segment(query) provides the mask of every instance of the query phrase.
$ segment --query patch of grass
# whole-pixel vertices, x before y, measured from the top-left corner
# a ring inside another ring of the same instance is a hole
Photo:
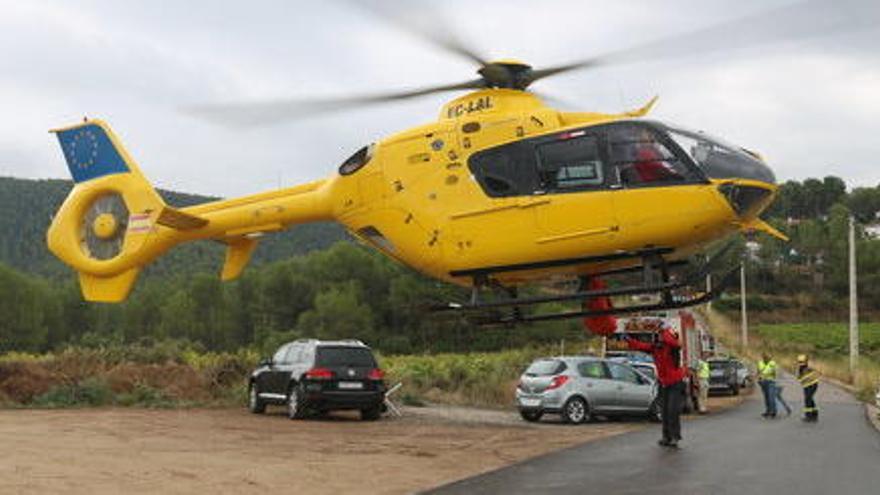
[[[131,407],[134,406],[152,408],[171,408],[177,405],[176,401],[163,391],[149,386],[149,385],[138,383],[130,392],[122,393],[116,396],[114,403],[121,406]]]
[[[831,356],[848,355],[849,349],[849,329],[847,323],[797,323],[793,324],[764,324],[758,325],[755,331],[765,342],[781,349],[795,351],[801,351],[820,356]],[[880,323],[859,323],[859,345],[861,355],[874,359],[880,360]]]
[[[32,404],[38,407],[55,408],[86,406],[102,406],[112,403],[113,393],[106,380],[96,377],[90,377],[79,383],[59,385],[52,387],[45,393],[35,398]]]

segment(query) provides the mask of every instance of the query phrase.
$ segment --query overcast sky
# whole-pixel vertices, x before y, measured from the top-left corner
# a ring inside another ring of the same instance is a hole
[[[326,176],[358,147],[389,134],[436,119],[441,105],[456,94],[433,96],[391,105],[369,107],[268,127],[232,130],[199,120],[179,110],[187,105],[267,98],[359,94],[460,81],[474,77],[473,65],[348,2],[190,0],[186,1],[0,0],[0,176],[35,178],[69,177],[55,138],[46,130],[78,121],[84,116],[107,119],[151,180],[162,188],[221,196],[240,195]],[[874,28],[774,45],[692,55],[573,73],[536,83],[534,89],[560,98],[569,109],[614,112],[638,107],[655,94],[661,95],[653,117],[706,131],[762,153],[782,180],[837,174],[851,186],[880,184],[880,31]],[[729,1],[684,0],[672,1],[457,1],[438,2],[436,8],[462,38],[488,57],[515,57],[538,67],[572,61],[789,4],[791,0]],[[780,28],[803,19],[778,18]]]

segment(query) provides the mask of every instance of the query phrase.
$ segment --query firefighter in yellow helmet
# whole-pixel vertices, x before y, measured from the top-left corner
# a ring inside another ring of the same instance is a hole
[[[818,410],[814,398],[819,382],[819,375],[817,371],[809,366],[807,355],[802,354],[797,357],[797,373],[798,379],[803,387],[804,395],[804,421],[813,422],[818,421]]]

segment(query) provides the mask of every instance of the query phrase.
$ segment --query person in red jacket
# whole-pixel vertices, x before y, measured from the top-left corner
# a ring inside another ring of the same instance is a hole
[[[651,132],[643,128],[639,134],[637,146],[635,152],[635,160],[632,164],[638,183],[644,183],[682,180],[684,178],[680,174],[673,169],[668,160],[661,151],[661,146]]]
[[[685,370],[681,365],[681,345],[678,335],[661,320],[650,323],[655,334],[655,343],[642,342],[628,337],[626,341],[630,349],[651,353],[656,367],[659,386],[659,396],[663,427],[663,435],[658,444],[667,447],[677,447],[681,437],[680,417],[684,395],[684,384]]]

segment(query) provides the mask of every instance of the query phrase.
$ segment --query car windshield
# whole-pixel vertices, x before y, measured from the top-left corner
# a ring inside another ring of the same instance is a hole
[[[315,365],[319,367],[335,367],[340,366],[363,367],[375,367],[376,363],[370,350],[362,347],[332,346],[324,346],[318,348]]]
[[[533,362],[525,371],[525,375],[530,376],[546,376],[558,374],[565,369],[565,364],[561,361],[553,359],[544,359]]]

